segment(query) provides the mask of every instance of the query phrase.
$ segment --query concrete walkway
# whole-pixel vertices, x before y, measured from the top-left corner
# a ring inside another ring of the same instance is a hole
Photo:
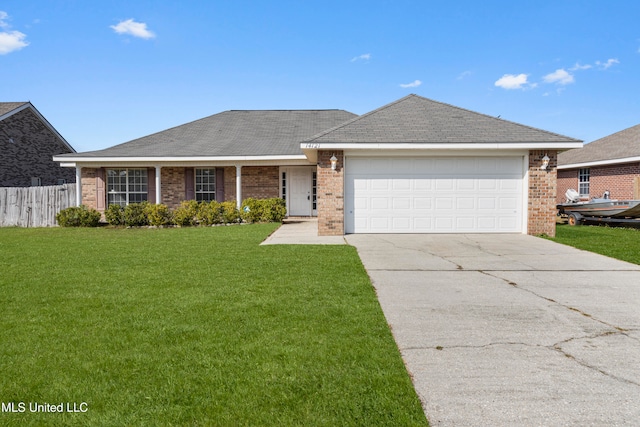
[[[380,303],[432,426],[640,426],[640,267],[530,236],[520,235],[348,235],[345,240],[356,247],[377,292]]]
[[[284,220],[282,225],[264,241],[260,244],[264,245],[285,244],[301,244],[334,245],[345,245],[346,243],[343,236],[317,236],[318,227],[317,222],[317,218],[293,218]]]

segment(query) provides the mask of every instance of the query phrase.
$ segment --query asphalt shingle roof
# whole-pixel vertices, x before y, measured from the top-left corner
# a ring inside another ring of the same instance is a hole
[[[203,157],[238,156],[301,155],[300,142],[321,131],[335,126],[356,116],[355,114],[342,110],[233,110],[220,113],[102,150],[69,155],[64,157]]]
[[[640,157],[640,124],[586,144],[582,149],[573,149],[559,154],[558,159],[558,166],[564,165],[602,161],[608,160],[623,159],[633,157]]]
[[[0,116],[1,116],[14,110],[20,107],[25,104],[27,103],[25,102],[0,102]]]
[[[412,94],[334,128],[317,135],[305,142],[332,143],[495,143],[580,142],[576,139],[493,117],[429,99]]]

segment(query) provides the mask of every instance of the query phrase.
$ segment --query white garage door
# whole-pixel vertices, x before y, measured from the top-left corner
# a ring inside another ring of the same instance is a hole
[[[396,158],[367,158],[347,157],[345,169],[345,232],[350,233],[469,233],[522,232],[523,178],[523,156],[512,157]]]

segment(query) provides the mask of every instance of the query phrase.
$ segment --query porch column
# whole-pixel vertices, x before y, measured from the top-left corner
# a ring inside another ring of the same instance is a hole
[[[242,196],[241,191],[241,170],[242,166],[240,165],[236,165],[236,198],[237,208],[240,209],[241,207]]]
[[[79,207],[82,203],[82,194],[81,173],[81,166],[76,165],[75,169],[76,173],[76,207]]]
[[[155,168],[155,178],[156,198],[155,203],[157,204],[161,204],[161,166],[156,165]]]

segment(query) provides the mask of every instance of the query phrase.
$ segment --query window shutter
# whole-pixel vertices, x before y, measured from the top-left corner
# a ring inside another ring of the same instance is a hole
[[[225,201],[224,196],[224,168],[216,168],[216,175],[215,179],[216,179],[215,183],[216,189],[215,187],[216,195],[216,201],[220,202],[224,202]]]
[[[194,168],[185,168],[185,200],[195,200],[195,193],[194,172]]]
[[[149,203],[155,204],[156,202],[156,187],[155,183],[156,173],[155,168],[148,168],[148,172],[147,189],[148,195],[147,199]]]
[[[96,209],[99,211],[105,211],[106,202],[105,179],[105,168],[97,168],[96,171]]]

